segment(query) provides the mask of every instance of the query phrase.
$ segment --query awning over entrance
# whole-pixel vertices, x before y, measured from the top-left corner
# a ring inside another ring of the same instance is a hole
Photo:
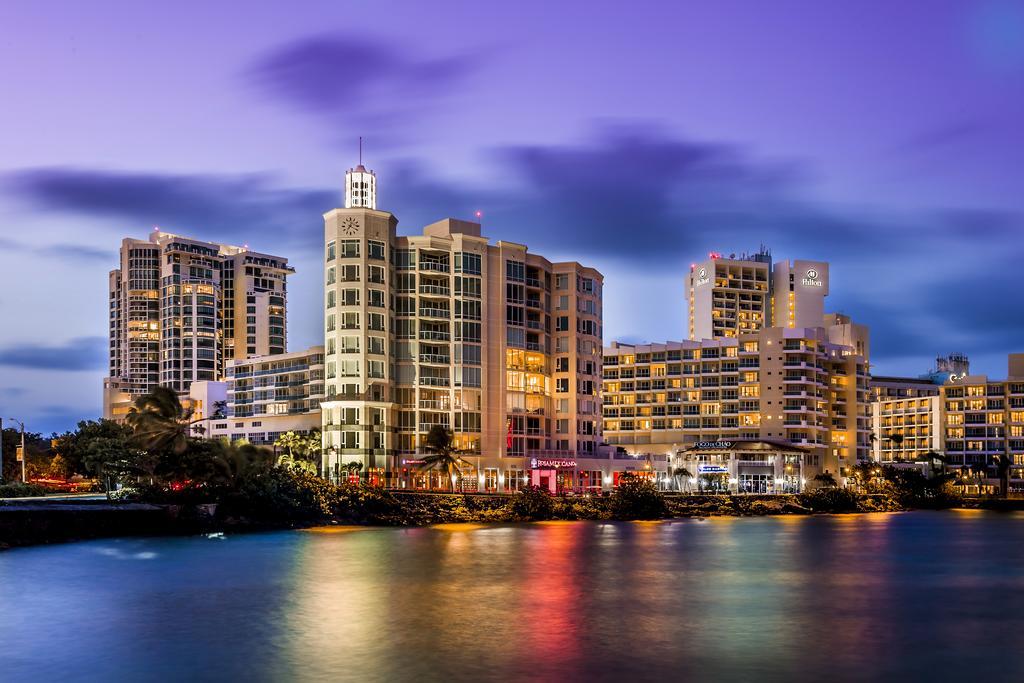
[[[711,454],[734,453],[740,456],[745,453],[761,455],[765,454],[804,455],[809,452],[805,449],[795,446],[787,442],[764,439],[756,440],[732,440],[710,441],[699,441],[681,451],[687,455],[705,453]]]

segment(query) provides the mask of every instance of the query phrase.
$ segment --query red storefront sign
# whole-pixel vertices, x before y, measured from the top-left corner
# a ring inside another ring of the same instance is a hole
[[[547,459],[535,458],[531,460],[531,466],[535,469],[573,469],[577,467],[576,461],[571,459]]]

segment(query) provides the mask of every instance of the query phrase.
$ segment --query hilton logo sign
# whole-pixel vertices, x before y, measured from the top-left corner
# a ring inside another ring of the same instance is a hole
[[[706,268],[702,267],[697,272],[697,277],[694,283],[694,286],[700,286],[708,283],[709,280]]]
[[[802,280],[802,284],[806,286],[821,287],[823,286],[822,282],[818,279],[819,275],[817,270],[813,268],[806,270],[806,276]]]

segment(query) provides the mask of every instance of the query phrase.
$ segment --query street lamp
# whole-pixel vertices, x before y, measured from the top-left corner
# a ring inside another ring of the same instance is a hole
[[[22,482],[26,484],[26,467],[27,453],[25,449],[25,426],[23,422],[14,418],[7,418],[12,422],[17,423],[20,427],[21,453],[21,466]]]

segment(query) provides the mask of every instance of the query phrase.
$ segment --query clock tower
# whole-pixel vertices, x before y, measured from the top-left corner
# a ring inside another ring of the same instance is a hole
[[[346,172],[344,206],[327,212],[324,216],[324,329],[325,348],[324,399],[321,403],[323,461],[323,473],[337,482],[346,476],[344,466],[356,461],[362,465],[361,474],[369,480],[383,483],[394,469],[396,434],[393,367],[394,325],[392,321],[392,256],[396,235],[397,219],[389,212],[376,210],[376,175],[365,167],[361,163]]]
[[[376,209],[376,178],[374,172],[365,168],[362,163],[362,140],[360,136],[359,151],[359,162],[356,167],[348,170],[345,175],[345,208],[361,208]]]

